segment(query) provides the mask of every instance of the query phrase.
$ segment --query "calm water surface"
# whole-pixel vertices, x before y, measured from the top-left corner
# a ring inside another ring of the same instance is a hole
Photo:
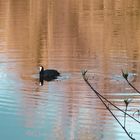
[[[121,69],[128,70],[131,74],[133,84],[140,90],[140,0],[118,0],[114,1],[92,0],[0,0],[0,90],[0,139],[7,140],[11,139],[16,140],[106,140],[124,140],[129,139],[128,137],[97,97],[85,83],[81,75],[81,70],[87,69],[91,84],[103,95],[124,110],[124,105],[123,100],[129,98],[133,98],[133,102],[130,104],[129,109],[131,114],[140,107],[140,96],[132,90],[121,76]],[[38,67],[40,64],[47,68],[54,68],[61,72],[62,78],[52,82],[45,82],[43,86],[39,86],[38,77]],[[127,127],[128,131],[133,133],[133,137],[140,140],[140,125],[127,117]],[[123,114],[116,110],[114,112],[117,116],[123,123]]]

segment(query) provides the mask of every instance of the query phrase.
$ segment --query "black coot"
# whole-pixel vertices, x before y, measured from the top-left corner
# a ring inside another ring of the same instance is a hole
[[[58,76],[60,76],[60,74],[57,70],[51,69],[46,69],[45,71],[43,66],[40,66],[40,74],[39,72],[40,77],[40,81],[44,80],[49,81],[53,81],[51,80],[57,79]]]

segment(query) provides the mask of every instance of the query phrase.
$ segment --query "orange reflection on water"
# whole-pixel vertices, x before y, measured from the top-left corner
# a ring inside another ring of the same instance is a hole
[[[0,0],[0,52],[1,64],[1,69],[0,74],[1,76],[5,73],[10,75],[0,88],[4,88],[7,92],[7,87],[12,90],[6,94],[11,102],[14,99],[9,95],[16,95],[15,99],[18,103],[14,104],[18,112],[16,118],[22,118],[24,122],[22,128],[27,129],[26,133],[30,138],[35,136],[50,139],[78,139],[82,140],[99,139],[121,139],[121,135],[125,140],[126,134],[121,130],[117,131],[118,126],[116,122],[112,119],[110,115],[82,79],[81,72],[82,69],[88,69],[91,82],[96,89],[118,104],[122,104],[124,98],[130,97],[127,92],[133,92],[124,82],[121,76],[121,69],[125,69],[137,75],[134,82],[135,86],[139,87],[140,63],[140,42],[139,38],[140,34],[139,13],[140,4],[139,0],[127,1],[77,0],[38,0],[40,1],[32,0]],[[41,88],[38,84],[38,74],[37,67],[41,64],[46,68],[55,68],[62,73],[62,80],[46,83]],[[10,87],[8,82],[9,80],[17,86]],[[1,99],[5,98],[5,94],[1,94]],[[134,132],[138,133],[138,129]],[[27,138],[22,134],[25,139]]]

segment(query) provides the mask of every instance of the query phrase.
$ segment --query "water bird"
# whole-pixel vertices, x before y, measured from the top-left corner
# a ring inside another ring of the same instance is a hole
[[[43,66],[39,66],[40,71],[39,74],[40,78],[40,82],[46,80],[47,81],[51,81],[55,79],[57,79],[58,76],[60,76],[60,74],[57,70],[53,69],[46,69],[45,71]]]

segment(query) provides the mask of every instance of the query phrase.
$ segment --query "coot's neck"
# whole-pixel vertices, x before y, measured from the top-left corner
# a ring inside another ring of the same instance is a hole
[[[41,71],[44,71],[44,67],[42,67]]]

